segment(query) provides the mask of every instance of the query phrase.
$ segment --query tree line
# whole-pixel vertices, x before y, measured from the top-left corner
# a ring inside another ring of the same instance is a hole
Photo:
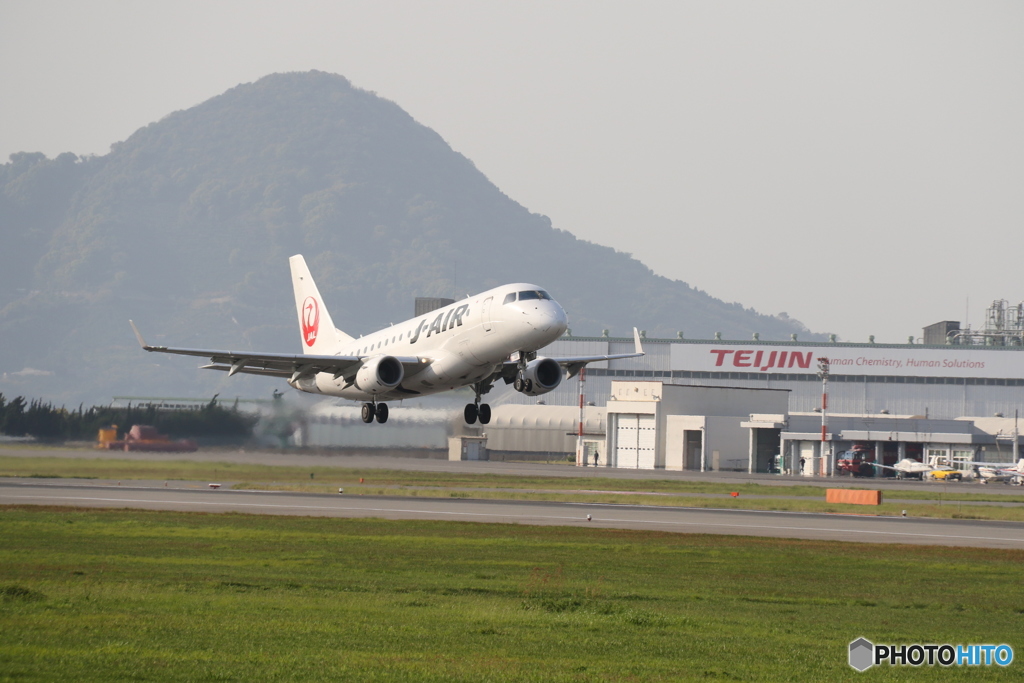
[[[99,428],[108,428],[116,424],[120,434],[137,424],[151,425],[172,438],[207,438],[243,440],[251,436],[258,417],[240,412],[235,405],[227,409],[219,405],[215,397],[207,404],[197,410],[171,410],[149,405],[123,407],[95,406],[86,409],[81,405],[75,410],[68,410],[64,407],[57,408],[51,403],[19,396],[9,401],[0,392],[0,433],[13,437],[31,436],[39,439],[56,441],[75,440],[96,440]]]

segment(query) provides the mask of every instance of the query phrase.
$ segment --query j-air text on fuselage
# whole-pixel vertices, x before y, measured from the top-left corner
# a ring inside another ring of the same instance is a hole
[[[387,401],[427,395],[469,386],[475,390],[475,402],[465,405],[465,422],[487,424],[492,414],[489,405],[480,401],[499,378],[525,395],[536,396],[555,390],[564,377],[573,378],[587,363],[643,356],[640,338],[634,327],[635,353],[563,358],[539,357],[536,351],[564,335],[568,323],[565,311],[545,290],[533,284],[518,283],[501,286],[357,339],[336,328],[301,254],[289,258],[303,354],[299,355],[150,346],[131,322],[143,350],[209,358],[210,363],[201,368],[284,378],[296,390],[362,401],[362,421],[385,423],[388,417]]]

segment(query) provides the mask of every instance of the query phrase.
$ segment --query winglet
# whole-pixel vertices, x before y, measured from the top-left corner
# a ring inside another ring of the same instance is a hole
[[[644,353],[642,346],[638,329],[635,327],[633,328],[635,347],[635,352],[639,355],[643,355]]]
[[[128,320],[140,345],[143,349],[148,351],[151,347],[148,346],[140,332],[132,320]]]

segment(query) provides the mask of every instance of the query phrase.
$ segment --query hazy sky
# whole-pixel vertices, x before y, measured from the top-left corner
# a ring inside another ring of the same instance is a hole
[[[1024,2],[916,2],[627,2],[227,1],[176,2],[0,0],[0,160],[15,151],[104,153],[139,127],[269,73],[316,69],[345,75],[356,85],[394,101],[468,157],[506,194],[576,236],[631,253],[658,273],[766,313],[788,312],[816,331],[838,333],[843,340],[903,342],[933,321],[968,318],[977,327],[991,299],[1024,300],[1019,254],[1024,230]]]

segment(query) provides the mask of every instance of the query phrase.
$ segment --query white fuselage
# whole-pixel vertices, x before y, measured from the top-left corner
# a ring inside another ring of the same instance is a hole
[[[437,393],[473,384],[493,374],[515,352],[532,352],[549,344],[563,335],[567,328],[567,317],[561,306],[551,298],[531,298],[533,293],[544,293],[543,288],[527,283],[516,283],[495,288],[423,315],[344,343],[334,355],[357,356],[365,360],[388,356],[404,359],[415,357],[422,360],[422,370],[406,367],[404,377],[397,387],[387,392],[372,394],[366,393],[344,378],[326,372],[291,381],[292,386],[303,391],[336,396],[359,401],[387,401]]]

